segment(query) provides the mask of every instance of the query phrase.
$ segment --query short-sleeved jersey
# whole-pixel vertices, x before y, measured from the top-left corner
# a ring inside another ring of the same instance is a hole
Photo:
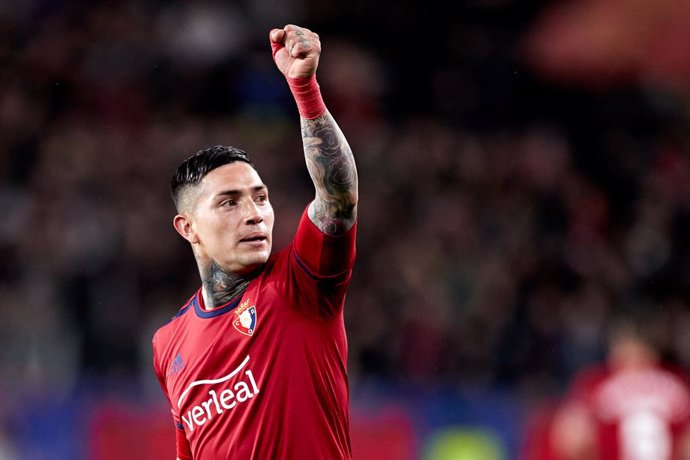
[[[288,247],[272,255],[259,275],[252,280],[242,295],[226,304],[209,310],[205,309],[201,290],[197,291],[170,321],[156,332],[153,339],[154,368],[169,402],[177,429],[183,430],[194,460],[227,459],[351,459],[349,432],[349,393],[346,369],[347,345],[343,314],[343,308],[355,258],[355,226],[342,236],[326,236],[311,221],[304,211],[294,240]]]
[[[678,459],[678,449],[681,435],[687,428],[690,421],[690,385],[686,376],[677,370],[660,366],[652,366],[642,369],[617,371],[604,368],[593,368],[582,372],[574,384],[571,399],[582,403],[596,422],[597,448],[600,459],[615,460],[635,460],[639,459],[670,460]]]

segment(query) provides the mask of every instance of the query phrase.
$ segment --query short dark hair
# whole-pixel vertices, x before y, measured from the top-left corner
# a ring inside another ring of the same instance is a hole
[[[199,184],[204,177],[210,172],[218,167],[238,161],[244,162],[254,167],[246,152],[236,147],[216,145],[199,151],[182,162],[174,172],[170,181],[170,189],[173,201],[179,213],[184,192],[189,188]]]

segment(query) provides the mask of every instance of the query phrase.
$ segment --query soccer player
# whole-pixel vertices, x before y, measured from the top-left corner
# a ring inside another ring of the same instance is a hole
[[[350,459],[346,332],[344,327],[343,308],[354,262],[357,207],[357,172],[349,145],[323,102],[315,76],[321,51],[319,36],[306,28],[289,25],[269,31],[274,63],[285,76],[297,105],[307,166],[316,190],[315,199],[305,209],[292,242],[285,248],[272,254],[272,232],[274,217],[267,188],[244,151],[236,148],[217,146],[203,150],[181,163],[171,179],[171,190],[177,210],[173,226],[191,245],[203,284],[170,321],[156,332],[153,339],[154,368],[170,404],[177,431],[177,458],[182,459]]]
[[[550,455],[542,457],[557,460],[677,460],[690,458],[690,384],[684,372],[665,363],[660,356],[657,341],[648,327],[654,322],[642,317],[616,321],[608,353],[608,361],[604,367],[594,366],[582,370],[573,383],[569,396],[555,415],[550,434]]]

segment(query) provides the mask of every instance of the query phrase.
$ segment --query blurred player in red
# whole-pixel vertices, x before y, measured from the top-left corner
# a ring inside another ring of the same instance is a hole
[[[179,166],[170,183],[178,214],[174,217],[174,228],[191,244],[203,285],[168,324],[160,328],[153,337],[154,368],[170,404],[177,431],[177,455],[179,459],[350,459],[346,334],[343,319],[343,307],[355,257],[357,176],[354,159],[345,137],[323,103],[315,75],[321,51],[319,36],[305,28],[290,25],[269,32],[274,61],[287,80],[298,107],[306,162],[316,190],[315,199],[306,207],[291,245],[272,254],[272,231],[274,216],[266,187],[244,151],[236,148],[217,146],[200,151]]]
[[[690,382],[682,371],[667,365],[661,360],[658,343],[652,332],[654,321],[637,318],[620,321],[613,331],[606,365],[583,370],[577,375],[567,398],[555,412],[541,454],[535,454],[533,460],[677,460],[690,458],[688,438],[690,423]]]

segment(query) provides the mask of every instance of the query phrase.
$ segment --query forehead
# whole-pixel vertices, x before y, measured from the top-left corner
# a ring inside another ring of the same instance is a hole
[[[204,194],[212,194],[228,190],[236,190],[241,191],[242,189],[254,187],[262,184],[261,178],[255,169],[248,164],[242,161],[236,161],[216,168],[207,174],[202,180],[200,184]]]

